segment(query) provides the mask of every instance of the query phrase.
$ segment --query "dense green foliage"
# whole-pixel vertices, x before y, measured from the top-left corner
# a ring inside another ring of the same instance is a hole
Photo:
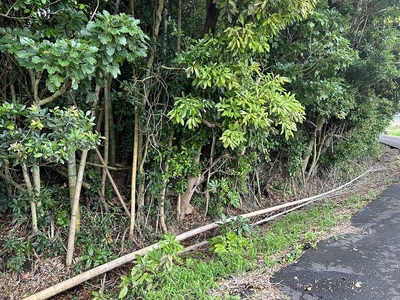
[[[372,151],[379,136],[398,109],[399,91],[400,8],[396,1],[255,0],[127,1],[97,1],[4,0],[0,5],[0,135],[0,219],[10,215],[16,228],[0,245],[0,252],[8,253],[4,266],[21,272],[25,261],[31,259],[31,249],[39,253],[50,247],[54,253],[63,253],[74,196],[80,197],[82,230],[77,236],[77,254],[81,259],[78,270],[103,263],[113,257],[119,243],[131,248],[133,239],[147,242],[157,238],[156,234],[192,214],[217,217],[233,207],[244,209],[268,205],[270,191],[291,184],[298,186],[335,167],[349,173],[348,162],[360,159]],[[213,241],[214,252],[230,252],[243,243],[240,236],[232,234]],[[30,226],[36,236],[31,240],[26,233],[17,234],[22,224]],[[133,235],[126,241],[123,227],[128,226],[130,217]],[[78,180],[79,171],[85,166],[83,181]],[[82,159],[90,149],[88,162]],[[136,213],[129,213],[129,201]],[[18,251],[14,243],[25,245]],[[57,232],[49,236],[42,234],[48,231]],[[84,191],[79,195],[81,183]]]

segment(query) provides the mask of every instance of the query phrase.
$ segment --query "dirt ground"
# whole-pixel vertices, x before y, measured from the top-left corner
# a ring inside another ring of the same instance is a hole
[[[36,292],[69,278],[71,274],[66,268],[64,264],[64,257],[58,257],[47,259],[37,257],[33,264],[21,274],[0,273],[0,299],[15,300],[23,299],[24,295]],[[267,268],[261,260],[258,268],[253,271],[233,275],[219,283],[220,285],[219,289],[211,291],[213,296],[222,296],[227,294],[234,295],[240,295],[242,299],[287,299],[270,281],[271,276],[278,270],[279,266],[272,268]],[[398,150],[385,147],[383,152],[375,161],[371,163],[370,169],[374,170],[347,188],[335,200],[340,201],[350,195],[367,193],[372,190],[378,195],[390,184],[400,179],[400,159]],[[92,282],[68,292],[69,296],[65,295],[56,296],[52,299],[91,299],[91,291],[99,289],[100,278]],[[333,181],[330,185],[325,182],[316,182],[309,190],[297,195],[296,198],[298,199],[332,189],[335,184]],[[327,238],[331,236],[354,232],[356,229],[351,227],[349,223],[334,227],[331,231],[321,238]],[[107,275],[107,285],[118,278],[118,272],[114,275]],[[7,225],[4,225],[0,231],[0,239],[6,233]],[[72,292],[76,298],[70,298]],[[356,210],[350,212],[355,214]],[[2,219],[2,223],[7,220]]]

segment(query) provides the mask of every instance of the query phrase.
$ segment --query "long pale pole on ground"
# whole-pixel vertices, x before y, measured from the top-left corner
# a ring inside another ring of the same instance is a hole
[[[82,283],[97,276],[109,271],[135,259],[137,255],[144,255],[148,252],[154,249],[158,249],[159,247],[158,243],[125,255],[119,258],[78,275],[63,282],[57,284],[24,299],[25,300],[42,300],[47,299]],[[241,215],[244,218],[249,218],[262,215],[282,209],[308,202],[312,202],[317,199],[321,199],[338,191],[346,187],[367,174],[379,170],[368,170],[368,171],[347,183],[339,187],[327,192],[318,195],[295,201],[272,207]],[[181,234],[176,237],[179,242],[199,234],[217,228],[222,222],[220,221],[203,226],[186,232]],[[237,217],[232,217],[226,221],[233,221]]]

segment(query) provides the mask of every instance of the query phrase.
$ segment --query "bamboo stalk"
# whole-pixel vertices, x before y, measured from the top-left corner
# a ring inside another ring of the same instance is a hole
[[[106,166],[99,164],[88,162],[85,164],[101,168],[109,168],[107,169],[115,171],[124,170],[129,170],[132,168],[129,166],[125,166],[121,165],[117,167],[110,166]]]
[[[136,196],[136,190],[137,168],[138,157],[139,147],[139,143],[138,145],[139,139],[139,114],[135,112],[134,128],[134,132],[133,155],[132,167],[131,180],[131,211],[130,220],[129,235],[129,239],[132,240],[134,235],[135,219]]]
[[[97,276],[109,271],[135,259],[137,255],[144,255],[148,252],[154,249],[158,249],[159,247],[158,243],[157,243],[125,255],[108,263],[104,264],[73,277],[28,297],[24,298],[24,300],[42,300],[47,299],[82,283]],[[368,174],[380,170],[369,170],[345,184],[339,187],[327,192],[314,196],[276,206],[241,215],[242,218],[248,218],[258,216],[285,208],[302,204],[311,201],[311,200],[323,198],[344,188]],[[181,234],[176,237],[176,240],[181,241],[218,227],[223,222],[219,221],[214,223],[208,224]],[[237,217],[232,217],[227,220],[228,222],[233,220]],[[200,243],[203,245],[206,243]]]

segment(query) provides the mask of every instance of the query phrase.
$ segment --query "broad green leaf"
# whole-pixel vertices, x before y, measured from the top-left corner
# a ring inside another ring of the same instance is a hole
[[[115,52],[115,48],[111,46],[108,46],[106,50],[106,53],[110,56],[112,56]]]
[[[124,285],[119,293],[118,298],[118,299],[122,299],[125,298],[125,297],[128,293],[128,288],[125,284],[125,287]]]

